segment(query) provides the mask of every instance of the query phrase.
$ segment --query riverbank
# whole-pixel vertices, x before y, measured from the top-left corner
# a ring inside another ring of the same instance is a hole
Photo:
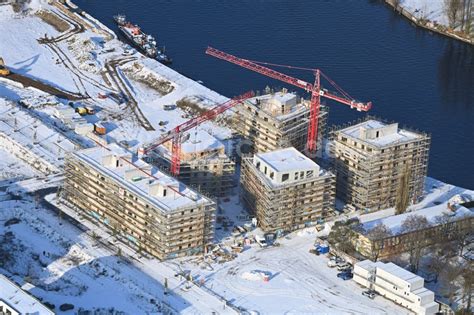
[[[385,3],[391,7],[401,15],[408,19],[417,26],[428,30],[451,38],[456,39],[469,44],[474,45],[474,38],[471,38],[467,35],[459,31],[455,31],[444,25],[430,20],[426,18],[422,18],[418,17],[408,9],[403,7],[398,1],[392,0],[385,0]]]

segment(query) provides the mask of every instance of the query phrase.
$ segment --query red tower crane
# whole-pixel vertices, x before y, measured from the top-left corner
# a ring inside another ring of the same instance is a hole
[[[320,108],[320,102],[321,96],[338,102],[347,105],[360,111],[366,111],[370,110],[372,106],[372,102],[363,103],[355,100],[319,69],[313,69],[274,64],[243,59],[223,52],[211,47],[207,47],[206,54],[207,54],[251,70],[264,75],[301,88],[311,93],[310,118],[309,123],[306,149],[311,153],[316,152],[316,147],[318,127],[318,120]],[[266,67],[261,65],[283,67],[293,69],[312,71],[315,76],[315,80],[314,85],[303,80],[295,78]],[[320,83],[321,75],[341,94],[336,94],[320,87]]]
[[[236,97],[207,111],[200,115],[184,123],[177,126],[171,130],[165,135],[157,140],[139,149],[139,155],[144,155],[159,146],[169,141],[172,141],[171,164],[171,173],[174,175],[179,175],[180,165],[181,139],[182,134],[206,121],[212,120],[213,119],[220,114],[236,105],[241,103],[245,100],[254,96],[254,92],[250,91],[242,95]]]

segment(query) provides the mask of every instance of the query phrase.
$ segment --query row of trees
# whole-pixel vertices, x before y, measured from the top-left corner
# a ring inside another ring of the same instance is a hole
[[[444,0],[444,9],[449,21],[449,26],[454,29],[458,27],[465,33],[470,34],[473,30],[474,15],[473,8],[473,0]]]

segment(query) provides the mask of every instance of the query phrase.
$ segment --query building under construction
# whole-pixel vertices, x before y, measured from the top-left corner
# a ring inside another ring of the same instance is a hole
[[[97,147],[71,153],[66,160],[66,178],[64,186],[64,195],[66,202],[70,203],[83,215],[110,228],[112,233],[139,251],[146,252],[160,259],[167,259],[179,256],[203,252],[205,246],[213,242],[213,223],[215,219],[215,203],[171,177],[141,160],[135,158],[131,153],[112,143],[107,147]]]
[[[225,195],[235,186],[237,182],[235,178],[235,162],[226,153],[226,148],[225,144],[204,130],[200,129],[195,132],[186,133],[181,140],[180,153],[180,161],[179,174],[177,178],[185,184],[207,195],[215,197],[221,197]],[[170,141],[157,148],[158,154],[153,154],[153,159],[160,168],[169,171],[171,163],[171,158],[170,153],[172,149],[172,142]]]
[[[386,123],[374,118],[369,117],[364,121],[351,126],[340,128],[332,133],[333,140],[330,150],[334,160],[337,177],[337,196],[347,204],[354,206],[357,210],[374,211],[394,207],[398,201],[407,205],[411,202],[416,202],[423,194],[425,177],[427,173],[430,140],[430,136],[426,133],[399,128],[398,123]]]
[[[280,230],[289,231],[315,224],[319,221],[333,214],[335,201],[335,175],[321,168],[314,162],[292,147],[266,153],[256,154],[252,157],[246,157],[242,158],[241,182],[241,198],[246,208],[256,215],[259,227],[266,232],[274,232]]]
[[[272,93],[267,89],[267,94],[248,99],[242,104],[235,107],[236,114],[233,117],[233,129],[245,139],[249,141],[250,151],[256,153],[269,152],[280,148],[284,148],[292,146],[301,151],[305,150],[307,138],[310,113],[310,101],[305,100],[292,93],[288,93],[284,88],[281,92]],[[322,106],[319,115],[317,148],[321,148],[322,139],[326,126],[328,112],[326,107]]]

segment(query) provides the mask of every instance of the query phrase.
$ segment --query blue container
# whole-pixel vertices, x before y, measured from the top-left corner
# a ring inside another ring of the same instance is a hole
[[[329,246],[327,245],[319,245],[318,247],[317,245],[317,250],[322,254],[330,253],[329,252]]]

